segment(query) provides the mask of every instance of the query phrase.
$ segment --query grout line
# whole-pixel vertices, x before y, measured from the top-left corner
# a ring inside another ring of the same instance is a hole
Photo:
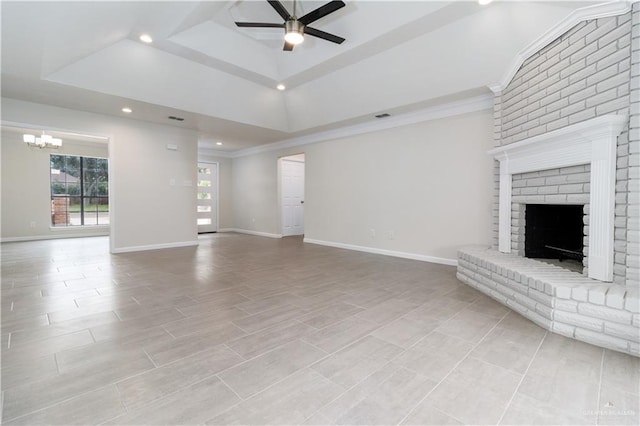
[[[58,354],[57,352],[53,354],[54,358],[54,361],[56,365],[56,370],[59,376],[61,373],[59,365],[57,358],[57,354]]]
[[[94,342],[94,343],[98,343],[97,339],[95,337],[92,332],[91,328],[87,328],[87,330],[92,338]]]
[[[143,352],[147,357],[153,365],[155,368],[159,368],[158,366],[149,355],[145,349],[143,349]],[[167,365],[169,364],[164,364]],[[131,377],[133,377],[132,375]]]
[[[600,419],[600,406],[601,400],[602,382],[604,362],[605,349],[602,349],[601,361],[600,366],[600,370],[598,388],[598,393],[596,405],[596,425],[599,425]]]
[[[496,322],[492,328],[486,332],[480,340],[474,345],[472,347],[466,355],[452,367],[442,379],[406,414],[397,424],[399,425],[407,419],[423,401],[427,399],[457,368],[460,364],[466,360],[471,354],[485,339],[505,318],[508,313],[508,311],[500,320]],[[430,334],[436,331],[434,329]]]
[[[174,336],[171,332],[167,330],[165,326],[167,324],[162,324],[164,325],[160,325],[160,328],[173,338],[175,341],[176,337],[177,336]]]
[[[541,347],[546,339],[548,335],[548,331],[546,331],[538,346],[535,352],[527,366],[521,378],[512,395],[504,409],[502,414],[497,423],[497,424],[501,424],[509,408],[519,389],[527,375],[528,371],[535,360]]]
[[[220,375],[220,372],[215,374],[215,378],[216,377],[228,388],[238,397],[240,401],[236,404],[233,406],[235,406],[239,404],[244,401],[245,401],[245,398],[243,398],[226,382],[224,380]],[[246,399],[248,399],[255,395],[255,394],[251,395]]]
[[[223,346],[229,349],[229,350],[237,355],[244,360],[248,360],[238,352],[228,345],[226,342],[221,345]],[[229,368],[231,368],[230,366]],[[222,371],[224,371],[223,369]]]

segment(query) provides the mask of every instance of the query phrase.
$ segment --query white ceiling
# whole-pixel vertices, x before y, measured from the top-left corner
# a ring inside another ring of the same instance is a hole
[[[520,51],[578,8],[595,2],[499,2],[482,7],[475,1],[345,1],[345,7],[313,23],[313,27],[347,38],[341,46],[309,36],[291,52],[282,52],[282,29],[237,28],[233,21],[283,22],[275,11],[265,0],[242,0],[236,1],[172,2],[2,2],[2,96],[113,115],[125,115],[119,109],[128,105],[135,111],[128,117],[199,130],[201,146],[214,146],[215,141],[223,141],[222,150],[233,151],[374,119],[381,112],[403,113],[466,96],[488,92],[487,85],[499,81]],[[298,17],[326,3],[322,1],[299,1]],[[152,35],[154,43],[146,45],[137,39],[143,32]],[[166,119],[170,114],[186,118],[180,123]],[[280,82],[288,88],[282,92],[274,88]],[[291,12],[292,1],[282,1]]]

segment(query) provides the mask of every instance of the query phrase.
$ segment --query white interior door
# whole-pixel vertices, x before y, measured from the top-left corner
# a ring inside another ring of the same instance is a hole
[[[197,213],[198,233],[216,232],[217,230],[218,175],[218,163],[198,163]]]
[[[299,235],[304,235],[304,191],[305,163],[303,162],[283,159],[281,165],[281,176],[282,182],[281,186],[282,202],[282,232],[283,236]]]

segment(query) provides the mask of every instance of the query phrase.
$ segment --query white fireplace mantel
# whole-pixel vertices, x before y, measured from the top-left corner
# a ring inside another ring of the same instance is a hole
[[[624,115],[607,115],[595,118],[511,144],[492,149],[488,153],[500,162],[499,217],[499,251],[506,253],[511,252],[511,221],[512,175],[516,174],[590,163],[590,214],[588,272],[590,278],[605,281],[613,281],[614,239],[614,220],[617,138],[624,128],[628,118]]]

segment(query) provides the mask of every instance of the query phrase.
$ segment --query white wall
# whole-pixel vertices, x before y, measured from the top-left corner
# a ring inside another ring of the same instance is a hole
[[[454,261],[458,246],[475,243],[489,244],[491,236],[491,204],[493,163],[486,153],[492,146],[492,112],[483,111],[303,146],[233,159],[233,203],[236,228],[280,235],[277,193],[277,158],[304,151],[306,162],[305,215],[305,239],[409,254],[438,261]],[[393,239],[387,238],[388,231],[394,231]],[[375,229],[377,235],[371,238],[370,229]]]
[[[88,145],[65,139],[62,147],[55,151],[29,148],[22,140],[22,131],[3,128],[0,141],[1,159],[1,235],[2,241],[44,238],[58,238],[83,235],[109,235],[109,227],[63,227],[51,228],[50,175],[50,153],[108,158],[107,141]]]
[[[197,234],[195,200],[196,189],[197,139],[195,132],[162,125],[141,122],[130,119],[91,113],[2,98],[2,122],[27,123],[51,129],[62,129],[83,133],[109,136],[111,215],[111,246],[113,251],[122,251],[192,244],[197,244]],[[170,151],[165,148],[168,143],[177,145],[177,151]],[[171,180],[175,180],[175,185],[170,185]],[[3,190],[3,211],[5,202]]]

